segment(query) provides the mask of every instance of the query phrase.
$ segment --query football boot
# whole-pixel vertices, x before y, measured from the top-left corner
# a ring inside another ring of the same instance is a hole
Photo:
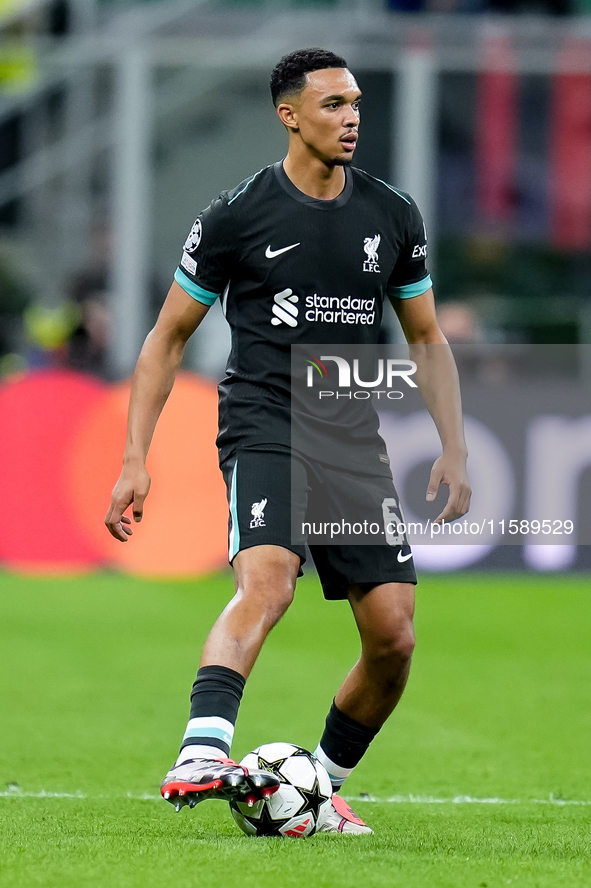
[[[337,794],[333,794],[331,800],[332,804],[322,818],[322,823],[317,827],[317,832],[324,832],[339,833],[347,835],[366,835],[373,834],[373,830],[365,824],[363,820],[353,811],[345,800]]]
[[[248,769],[227,758],[213,759],[196,758],[185,761],[172,767],[163,780],[161,787],[161,796],[175,806],[177,812],[187,804],[191,809],[199,802],[209,799],[215,799],[240,802],[251,806],[262,799],[267,799],[279,789],[280,781],[276,776],[264,771]]]

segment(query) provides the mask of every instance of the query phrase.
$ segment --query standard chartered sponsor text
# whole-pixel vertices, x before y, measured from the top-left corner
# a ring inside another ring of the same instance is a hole
[[[375,298],[366,299],[350,296],[340,297],[328,296],[315,295],[305,297],[306,320],[316,322],[372,325],[375,319]]]

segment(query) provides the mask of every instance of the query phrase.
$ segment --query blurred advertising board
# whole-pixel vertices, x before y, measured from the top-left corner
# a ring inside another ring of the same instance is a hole
[[[345,347],[326,344],[293,349],[292,361],[297,363],[295,385],[315,394],[320,405],[375,405],[380,434],[386,446],[403,516],[420,570],[450,570],[464,567],[550,570],[589,569],[591,545],[591,388],[586,375],[590,366],[591,346],[453,346],[461,379],[472,503],[466,518],[443,527],[432,525],[444,505],[448,489],[443,487],[435,502],[426,503],[425,494],[432,462],[441,454],[439,436],[417,389],[404,381],[410,354],[401,346],[356,347],[356,359]],[[186,372],[180,375],[157,428],[148,462],[152,486],[141,525],[134,526],[134,538],[124,545],[110,538],[103,523],[113,485],[119,475],[125,437],[129,382],[112,385],[70,371],[54,370],[16,376],[0,385],[0,565],[7,569],[33,573],[80,572],[108,567],[144,576],[177,577],[202,575],[227,565],[227,503],[214,442],[217,430],[217,395],[215,383]],[[395,360],[390,385],[377,384],[379,361]],[[349,360],[350,379],[342,379],[333,356]],[[316,433],[304,424],[303,435]],[[356,398],[355,391],[372,392]]]
[[[0,565],[8,569],[30,573],[77,573],[100,568],[119,569],[133,574],[155,577],[179,577],[201,575],[222,567],[227,560],[227,511],[223,481],[218,468],[215,441],[217,426],[217,395],[214,383],[191,374],[180,373],[155,433],[147,464],[153,482],[141,525],[134,525],[134,539],[122,544],[112,538],[103,524],[113,487],[121,471],[130,383],[106,384],[88,376],[61,370],[49,370],[16,377],[0,386]]]

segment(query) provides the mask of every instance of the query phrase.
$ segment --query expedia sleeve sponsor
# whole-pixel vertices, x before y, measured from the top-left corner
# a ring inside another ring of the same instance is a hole
[[[427,238],[425,226],[417,205],[409,198],[410,202],[406,222],[403,233],[404,240],[398,259],[388,282],[388,295],[400,298],[407,298],[420,295],[428,290],[431,286],[431,280],[426,267],[427,251]]]
[[[224,290],[230,278],[232,269],[236,256],[236,241],[232,211],[228,206],[227,195],[222,195],[210,204],[195,221],[185,241],[179,266],[174,278],[186,292],[198,301],[211,305]]]

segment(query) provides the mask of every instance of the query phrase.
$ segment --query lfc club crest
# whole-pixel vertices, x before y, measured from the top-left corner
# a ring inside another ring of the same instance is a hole
[[[364,250],[368,258],[363,262],[363,272],[380,272],[378,254],[378,249],[381,239],[381,235],[378,234],[372,237],[366,237],[364,240]]]

